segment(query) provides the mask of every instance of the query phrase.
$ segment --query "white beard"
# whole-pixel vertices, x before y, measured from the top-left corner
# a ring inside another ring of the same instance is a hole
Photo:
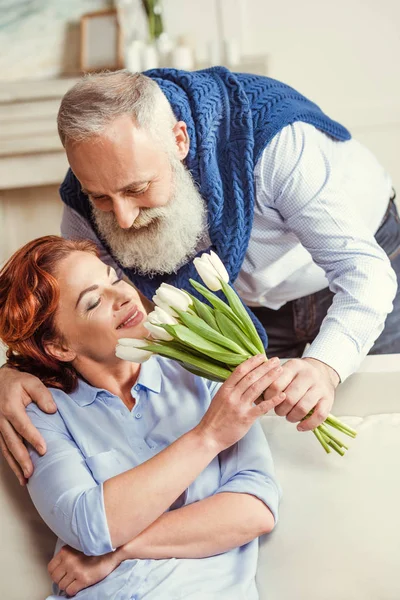
[[[189,172],[180,161],[172,159],[171,164],[173,175],[173,191],[170,199],[165,206],[153,208],[142,208],[133,225],[128,229],[122,229],[118,224],[113,213],[101,211],[92,205],[94,219],[100,233],[104,237],[114,256],[123,267],[134,268],[142,274],[148,275],[175,272],[190,258],[195,255],[198,244],[204,237],[208,239],[207,230],[207,212],[205,203],[197,189]]]

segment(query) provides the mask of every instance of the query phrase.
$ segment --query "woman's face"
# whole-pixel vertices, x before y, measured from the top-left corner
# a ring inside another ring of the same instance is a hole
[[[57,275],[60,291],[60,301],[55,320],[56,327],[63,337],[63,343],[74,356],[70,356],[68,360],[83,360],[88,359],[93,362],[104,363],[114,363],[119,360],[115,356],[115,348],[119,338],[144,338],[149,334],[143,325],[146,317],[146,313],[136,290],[118,277],[114,270],[103,263],[96,256],[87,252],[75,251],[59,263]]]

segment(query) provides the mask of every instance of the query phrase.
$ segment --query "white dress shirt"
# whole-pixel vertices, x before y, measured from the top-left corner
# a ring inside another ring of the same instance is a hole
[[[342,381],[357,368],[383,329],[386,316],[391,310],[397,286],[396,278],[386,254],[375,241],[374,236],[386,211],[392,188],[391,180],[372,153],[354,139],[344,142],[337,141],[309,124],[298,122],[282,129],[265,148],[255,168],[256,193],[253,228],[245,258],[234,287],[248,306],[264,306],[277,310],[287,302],[316,292],[329,286],[335,294],[334,302],[323,323],[319,334],[305,354],[321,360],[336,370]],[[65,207],[61,229],[63,237],[92,239],[101,248],[101,258],[109,264],[115,265],[86,220],[71,208]]]

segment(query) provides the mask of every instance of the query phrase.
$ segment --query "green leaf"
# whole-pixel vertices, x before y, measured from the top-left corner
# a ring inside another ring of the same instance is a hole
[[[258,348],[254,345],[243,331],[232,321],[223,313],[219,310],[215,310],[215,315],[216,321],[221,331],[225,336],[234,341],[253,355],[259,354]]]
[[[164,328],[173,336],[199,352],[224,364],[237,366],[251,356],[248,354],[237,354],[228,351],[221,346],[213,342],[207,340],[184,325],[177,324],[179,325],[164,325]]]
[[[206,377],[211,378],[211,376],[218,378],[218,381],[225,381],[230,376],[231,372],[230,370],[221,366],[210,360],[194,355],[187,351],[181,351],[169,346],[165,343],[161,344],[156,343],[152,344],[150,343],[144,349],[160,355],[177,361],[189,365],[200,372],[204,373]]]
[[[251,319],[242,302],[233,288],[226,283],[221,278],[222,289],[232,310],[244,325],[246,333],[252,342],[259,350],[259,352],[264,353],[264,347],[256,329]]]
[[[206,287],[192,279],[189,279],[191,285],[211,303],[214,308],[219,310],[228,316],[232,320],[246,333],[246,330],[244,325],[229,306],[222,300],[212,292],[207,289]]]
[[[194,296],[190,295],[193,301],[193,305],[194,309],[198,316],[202,319],[211,327],[217,331],[219,330],[217,323],[215,319],[214,312],[212,308],[199,300]]]
[[[217,376],[213,373],[207,370],[198,369],[187,363],[183,362],[181,363],[180,363],[184,368],[193,374],[197,376],[201,377],[214,381],[218,382],[222,382],[226,380]]]
[[[244,349],[233,340],[216,331],[200,318],[198,316],[194,316],[182,311],[175,309],[178,314],[181,321],[192,331],[198,334],[207,340],[213,342],[230,350],[235,353],[247,355],[248,351]]]

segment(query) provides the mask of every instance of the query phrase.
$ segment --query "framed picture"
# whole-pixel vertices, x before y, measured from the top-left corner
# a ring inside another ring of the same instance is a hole
[[[117,16],[117,12],[114,8],[85,14],[81,17],[80,30],[80,67],[82,72],[94,72],[104,70],[115,70],[122,68],[123,62],[122,36]]]

